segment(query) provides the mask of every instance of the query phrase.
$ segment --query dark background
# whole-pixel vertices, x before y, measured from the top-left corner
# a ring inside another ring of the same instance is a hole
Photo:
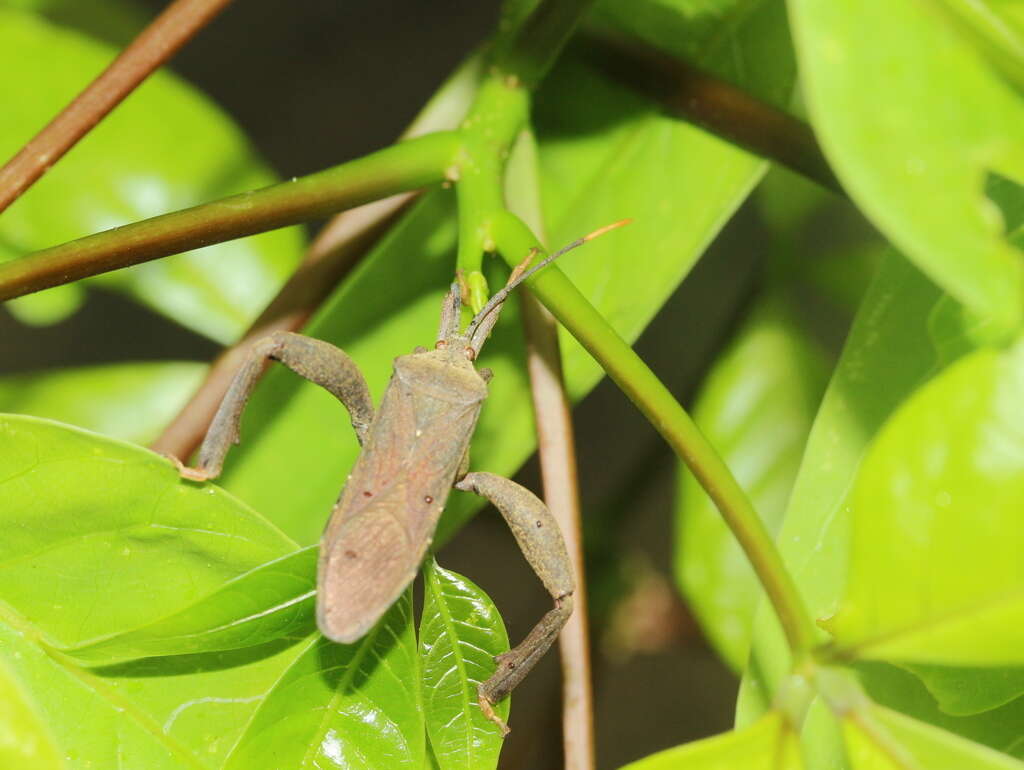
[[[173,61],[174,69],[225,107],[282,177],[302,175],[384,146],[396,137],[453,67],[488,34],[497,17],[498,0],[305,0],[288,4],[275,0],[245,0],[234,4]],[[603,620],[594,635],[598,767],[611,768],[663,748],[729,728],[737,683],[710,652],[670,585],[670,509],[676,462],[649,425],[615,387],[603,382],[575,412],[587,528],[603,534],[590,542],[595,608]],[[756,276],[763,238],[752,211],[742,209],[637,345],[639,352],[685,402],[698,384],[704,362],[726,340]],[[52,366],[143,359],[211,359],[215,345],[117,296],[94,291],[83,309],[68,321],[46,329],[23,328],[0,309],[1,372],[26,371]],[[490,509],[477,518],[440,554],[443,565],[468,575],[488,591],[503,613],[513,640],[520,640],[550,604],[498,515]],[[515,693],[510,735],[503,754],[503,768],[561,768],[557,656],[551,653]],[[540,489],[533,461],[519,475],[530,488]],[[145,0],[156,12],[166,4],[161,0]]]

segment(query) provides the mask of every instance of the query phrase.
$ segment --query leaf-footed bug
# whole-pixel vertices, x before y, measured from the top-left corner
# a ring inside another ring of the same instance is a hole
[[[178,466],[182,476],[198,482],[219,476],[229,446],[238,443],[240,416],[269,358],[331,392],[347,409],[362,450],[333,509],[321,541],[316,612],[319,630],[337,643],[354,643],[368,632],[414,578],[430,544],[451,487],[476,493],[492,502],[506,520],[526,558],[555,602],[554,608],[547,612],[520,644],[496,658],[497,671],[478,687],[478,702],[485,715],[507,733],[508,728],[492,708],[522,680],[551,645],[572,612],[574,585],[572,566],[557,523],[542,501],[528,490],[509,480],[486,472],[468,472],[470,441],[486,394],[490,372],[473,364],[496,322],[505,299],[516,286],[566,252],[629,221],[622,220],[574,241],[527,270],[536,250],[512,271],[507,283],[479,311],[462,333],[459,329],[461,299],[458,283],[454,283],[443,301],[439,333],[433,351],[418,346],[413,353],[395,358],[393,374],[376,413],[366,382],[353,361],[343,351],[326,342],[290,332],[277,332],[257,343],[233,379],[200,449],[197,467]]]

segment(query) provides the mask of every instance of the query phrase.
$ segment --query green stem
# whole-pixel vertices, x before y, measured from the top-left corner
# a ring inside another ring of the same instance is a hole
[[[459,155],[456,188],[459,210],[459,239],[457,266],[466,278],[469,289],[468,304],[476,313],[488,298],[487,285],[481,270],[483,253],[495,251],[487,224],[496,212],[504,211],[503,180],[506,162],[513,143],[529,114],[529,93],[514,79],[492,73],[481,86],[473,106],[463,123],[461,132],[462,148]]]
[[[577,26],[582,16],[593,4],[593,0],[540,0],[525,19],[517,18],[522,15],[515,11],[509,15],[516,20],[509,30],[498,38],[495,46],[494,65],[504,73],[513,75],[529,88],[533,88],[546,74],[553,64],[562,48]]]
[[[592,0],[514,0],[505,4],[503,21],[489,59],[489,75],[482,85],[461,129],[462,147],[458,163],[459,244],[456,264],[465,279],[468,292],[466,299],[474,313],[487,301],[488,288],[481,269],[483,253],[495,250],[487,223],[506,208],[503,192],[505,165],[518,134],[528,120],[530,107],[529,92],[549,70],[563,46]]]
[[[795,658],[803,658],[816,642],[816,631],[797,589],[772,539],[746,495],[724,462],[671,393],[642,360],[556,266],[550,266],[528,282],[530,289],[595,359],[666,440],[695,476],[712,499],[748,557],[779,618]],[[531,248],[545,251],[530,230],[514,215],[503,211],[489,225],[502,255],[511,266],[518,263]]]
[[[297,223],[323,218],[342,210],[441,181],[448,175],[461,147],[458,133],[440,132],[397,144],[342,165],[302,178],[134,223],[46,249],[0,265],[0,301],[90,276],[193,249]]]

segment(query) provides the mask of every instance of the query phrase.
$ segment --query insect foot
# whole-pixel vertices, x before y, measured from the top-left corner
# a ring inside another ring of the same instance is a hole
[[[191,481],[200,482],[205,482],[211,478],[209,472],[203,469],[191,467],[184,464],[177,456],[167,453],[161,453],[161,455],[173,463],[180,476]]]
[[[550,647],[571,615],[573,607],[572,595],[575,587],[572,566],[557,523],[543,502],[530,491],[507,479],[493,474],[477,472],[468,474],[456,484],[456,488],[477,493],[491,501],[506,520],[527,560],[554,600],[554,608],[548,611],[519,645],[496,658],[497,668],[493,675],[478,687],[478,701],[484,714],[505,732],[509,729],[493,710],[493,705],[506,697],[531,670]]]

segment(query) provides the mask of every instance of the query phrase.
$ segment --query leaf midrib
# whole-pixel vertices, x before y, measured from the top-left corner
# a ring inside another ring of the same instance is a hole
[[[454,621],[448,609],[438,577],[439,568],[435,563],[427,571],[427,579],[426,583],[430,590],[446,633],[450,640],[454,659],[462,682],[468,682],[468,677],[465,666],[465,662],[459,643],[459,637],[454,626]],[[460,690],[460,700],[462,704],[462,711],[466,721],[466,755],[469,767],[473,767],[472,714],[467,689],[463,686]]]
[[[264,571],[271,566],[291,559],[304,552],[320,548],[313,544],[260,564],[226,581],[208,593],[202,595],[191,602],[162,616],[128,629],[83,640],[72,647],[62,648],[62,652],[74,655],[95,646],[107,644],[113,641],[121,641],[145,633],[166,623],[171,622],[195,610],[198,606],[212,600],[226,591],[233,590],[257,573]],[[202,631],[161,637],[168,640],[190,639],[225,630],[298,604],[316,594],[317,589],[313,588],[303,593],[294,595],[272,606]],[[287,578],[296,577],[297,573],[287,573]]]

